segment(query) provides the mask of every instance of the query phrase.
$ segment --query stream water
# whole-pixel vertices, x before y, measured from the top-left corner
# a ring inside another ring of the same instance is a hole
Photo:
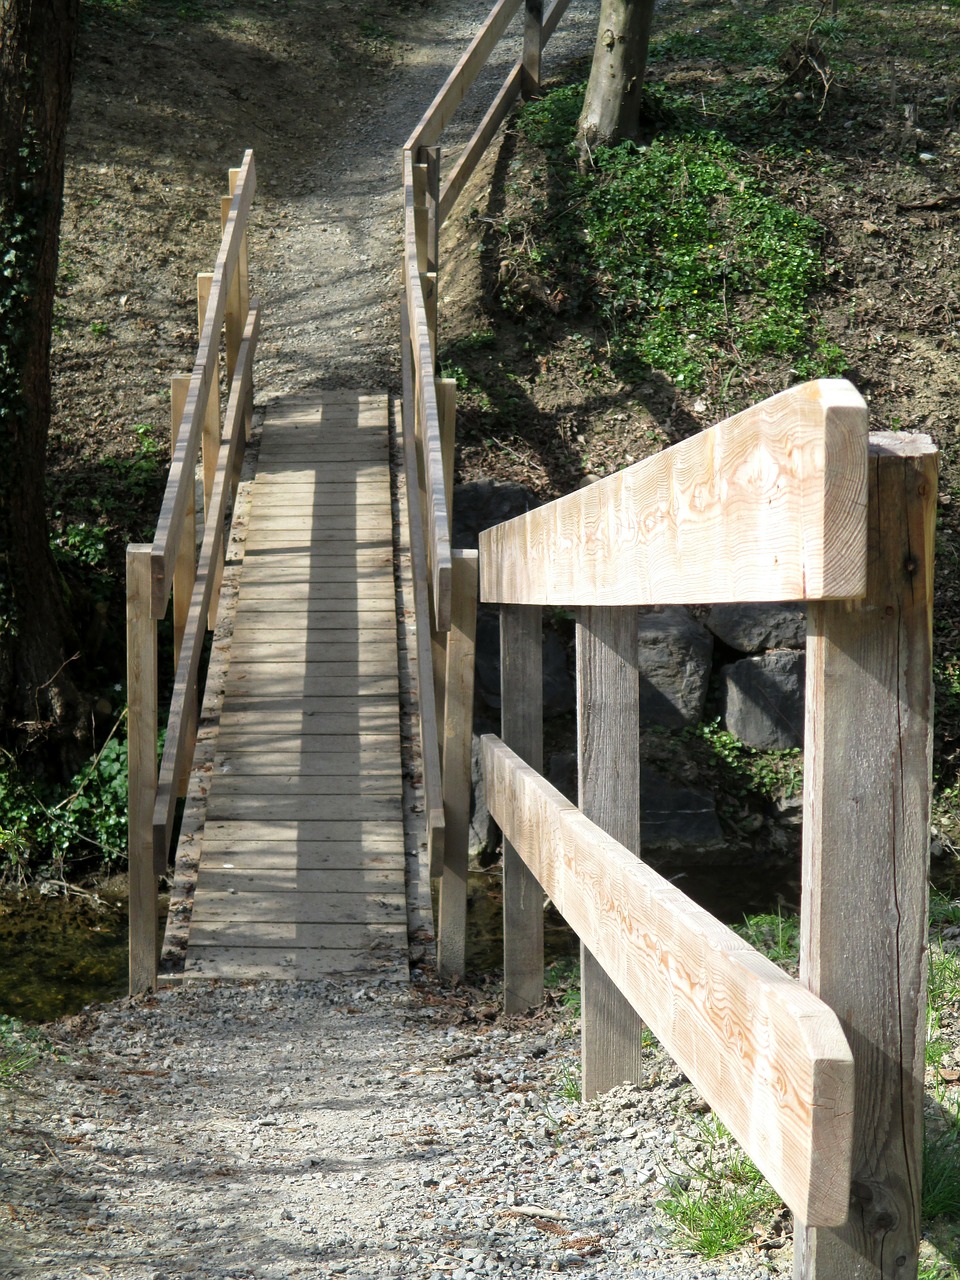
[[[128,981],[126,898],[121,890],[106,890],[90,897],[71,894],[66,896],[29,891],[0,897],[0,1013],[39,1023],[75,1012],[90,1002],[111,999],[126,993]]]

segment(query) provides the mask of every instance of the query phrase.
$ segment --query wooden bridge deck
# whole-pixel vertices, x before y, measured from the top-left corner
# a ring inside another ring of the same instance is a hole
[[[302,977],[373,968],[405,977],[408,969],[402,816],[398,670],[389,472],[387,396],[335,392],[284,402],[268,413],[254,485],[246,545],[186,959],[186,975],[213,977]]]

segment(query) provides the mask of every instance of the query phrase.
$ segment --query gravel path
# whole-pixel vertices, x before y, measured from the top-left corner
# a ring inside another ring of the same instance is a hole
[[[282,1280],[286,1277],[439,1280],[572,1270],[579,1275],[674,1280],[760,1276],[789,1269],[789,1250],[771,1239],[724,1263],[706,1263],[689,1253],[655,1203],[668,1168],[680,1171],[696,1151],[698,1103],[675,1067],[653,1055],[644,1088],[626,1087],[587,1107],[565,1097],[577,1058],[576,1026],[560,1018],[501,1019],[485,997],[443,992],[423,973],[416,987],[344,984],[191,985],[90,1010],[49,1030],[57,1053],[46,1053],[18,1090],[0,1095],[0,1197],[6,1204],[0,1241],[0,1277],[110,1277],[120,1280]],[[255,246],[255,288],[268,304],[259,380],[261,399],[314,385],[395,386],[399,264],[399,147],[487,10],[487,0],[461,0],[431,8],[404,62],[385,78],[378,98],[365,100],[325,161],[304,170],[302,191],[273,196]],[[597,6],[575,2],[563,50],[589,50]]]
[[[754,1249],[733,1262],[705,1263],[686,1252],[654,1205],[666,1167],[680,1169],[695,1147],[686,1134],[695,1100],[676,1068],[653,1054],[646,1088],[626,1086],[587,1107],[563,1096],[578,1048],[571,1024],[554,1018],[487,1020],[493,1010],[432,988],[275,983],[256,985],[195,985],[86,1012],[55,1029],[60,1059],[45,1058],[24,1090],[8,1097],[0,1149],[0,1194],[8,1204],[0,1264],[3,1277],[114,1277],[120,1280],[283,1280],[290,1278],[453,1280],[571,1270],[582,1276],[676,1280],[767,1276],[770,1265]]]

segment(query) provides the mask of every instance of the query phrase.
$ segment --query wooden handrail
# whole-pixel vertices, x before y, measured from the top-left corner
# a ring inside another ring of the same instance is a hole
[[[593,823],[494,735],[481,740],[489,810],[553,903],[685,1073],[793,1210],[809,1223],[826,1227],[844,1222],[848,1214],[852,1127],[853,1058],[837,1016],[831,1009]]]
[[[494,47],[521,6],[522,0],[499,0],[427,109],[405,144],[405,150],[414,152],[420,147],[436,143],[485,65]]]
[[[223,234],[213,277],[198,277],[201,318],[198,352],[191,378],[175,377],[172,383],[172,459],[155,542],[127,548],[128,760],[129,791],[128,838],[130,890],[130,992],[137,993],[157,986],[157,877],[165,872],[178,795],[183,795],[196,733],[199,701],[198,677],[205,634],[213,627],[222,575],[226,512],[238,479],[242,448],[252,426],[254,357],[260,326],[260,307],[249,299],[246,226],[255,186],[254,153],[247,151],[240,170],[230,170],[231,197],[221,205]],[[158,707],[157,622],[165,613],[173,587],[175,679],[162,760],[157,768]],[[196,470],[202,432],[204,436],[204,532],[198,562],[195,545]],[[223,429],[218,418],[220,346],[224,330],[229,384]]]
[[[849,598],[863,596],[866,579],[865,527],[868,419],[866,406],[850,382],[823,379],[794,387],[712,428],[602,480],[481,534],[481,599],[503,603],[556,605],[629,605]]]
[[[196,359],[184,410],[185,428],[179,432],[165,491],[153,546],[152,563],[152,615],[161,619],[166,609],[186,510],[194,495],[194,468],[208,399],[210,395],[229,295],[238,266],[246,225],[256,188],[256,177],[253,151],[246,151],[242,164],[213,274],[211,289]]]
[[[160,764],[153,818],[155,867],[158,875],[165,871],[178,794],[178,784],[193,748],[189,727],[197,699],[197,682],[208,617],[218,578],[219,559],[224,537],[224,521],[235,475],[235,463],[244,438],[247,401],[253,385],[253,360],[260,329],[259,302],[252,300],[234,372],[214,478],[210,503],[172,696],[162,759]]]

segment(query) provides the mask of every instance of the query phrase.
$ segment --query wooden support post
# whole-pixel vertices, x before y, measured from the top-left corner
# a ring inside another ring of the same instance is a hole
[[[246,312],[241,310],[241,284],[239,262],[234,272],[227,298],[224,319],[224,326],[226,374],[228,387],[232,381],[242,339]],[[232,195],[221,197],[221,227],[225,229],[232,202]]]
[[[420,147],[413,167],[415,222],[418,263],[433,357],[436,361],[437,344],[439,228],[440,150],[438,146]]]
[[[178,662],[196,574],[196,503],[189,505],[182,528],[173,579],[173,620],[174,670]],[[191,380],[190,375],[176,375],[171,380],[171,456],[173,456],[180,431],[185,403]]]
[[[448,516],[452,521],[453,507],[453,493],[455,461],[456,415],[456,380],[440,378],[435,380],[436,388],[443,463],[444,486]]]
[[[867,592],[865,600],[828,602],[812,606],[808,620],[801,980],[836,1011],[852,1050],[855,1064],[854,1138],[849,1220],[843,1227],[814,1229],[795,1224],[797,1280],[910,1280],[917,1275],[920,1214],[922,1124],[932,708],[931,647],[936,455],[928,436],[871,436]]]
[[[578,727],[579,808],[586,816],[630,850],[640,855],[640,797],[638,633],[635,607],[583,607],[578,612],[576,632]],[[624,1082],[640,1079],[642,1024],[633,1009],[586,948],[581,946],[582,1015],[581,1028],[582,1094],[587,1100]]]
[[[196,576],[196,502],[188,506],[181,531],[173,582],[174,671],[178,664]],[[171,456],[175,449],[182,421],[184,407],[191,380],[189,375],[176,375],[171,380]],[[195,698],[186,718],[187,730],[193,742],[196,737],[198,711]],[[188,764],[178,782],[178,794],[185,797],[189,781],[190,769]]]
[[[218,349],[213,356],[214,367],[202,431],[202,459],[204,520],[208,518],[221,437],[220,400],[220,382],[219,377],[220,359]],[[213,277],[212,273],[199,273],[197,277],[198,301],[198,332],[202,333]],[[213,630],[216,622],[220,586],[223,570],[223,555],[221,550],[216,570],[216,580],[207,621],[208,629]]]
[[[465,969],[468,846],[471,787],[474,669],[478,574],[478,552],[470,550],[452,552],[451,627],[446,644],[446,693],[443,724],[443,761],[442,766],[445,832],[443,872],[441,878],[437,961],[438,973],[445,978],[462,976]]]
[[[542,609],[538,606],[507,606],[500,607],[501,701],[501,735],[503,742],[540,774],[543,766],[542,671]],[[543,950],[543,890],[514,847],[504,838],[503,861],[504,1013],[520,1013],[543,1002],[544,957]]]
[[[539,96],[541,83],[541,59],[543,43],[543,0],[525,0],[525,10],[521,85],[521,97],[526,100]]]
[[[151,544],[131,544],[126,552],[126,607],[128,711],[128,856],[129,884],[129,994],[155,989],[157,980],[158,908],[152,822],[157,783],[157,643],[156,622],[151,615]]]

